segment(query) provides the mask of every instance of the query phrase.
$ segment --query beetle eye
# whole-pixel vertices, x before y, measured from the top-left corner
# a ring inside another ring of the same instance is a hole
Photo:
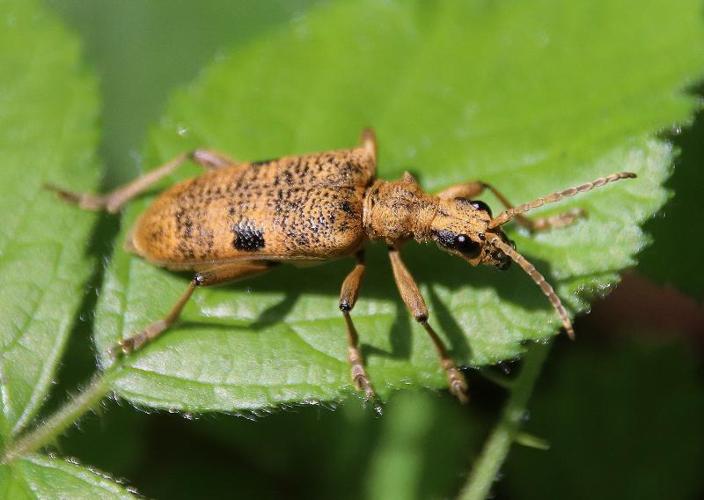
[[[490,216],[492,216],[492,212],[489,206],[484,202],[480,200],[473,200],[471,203],[472,207],[478,210],[482,210],[487,212]]]
[[[478,256],[481,250],[481,245],[473,240],[467,235],[460,234],[455,237],[454,244],[454,248],[461,253],[466,256],[470,258],[474,258]]]

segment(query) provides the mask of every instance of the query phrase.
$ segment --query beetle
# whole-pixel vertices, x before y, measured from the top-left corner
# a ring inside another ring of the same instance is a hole
[[[512,220],[534,232],[569,225],[586,214],[579,208],[546,218],[532,220],[523,215],[528,211],[616,181],[637,176],[630,172],[616,173],[515,206],[491,184],[479,181],[456,184],[434,195],[425,192],[409,172],[397,181],[376,179],[377,145],[374,130],[364,129],[358,147],[240,164],[215,150],[199,149],[180,155],[122,187],[104,195],[72,192],[52,185],[46,186],[65,200],[86,209],[118,212],[126,203],[189,160],[205,168],[206,173],[168,188],[141,214],[127,238],[126,248],[149,262],[171,270],[194,272],[192,280],[167,315],[112,347],[111,355],[130,354],[160,335],[174,324],[196,288],[226,283],[261,274],[282,263],[306,264],[354,255],[356,263],[342,283],[338,305],[345,321],[350,369],[354,386],[370,400],[376,395],[366,370],[357,332],[351,317],[365,272],[364,244],[379,240],[387,245],[392,270],[401,298],[416,321],[425,329],[434,345],[452,393],[463,403],[468,399],[467,382],[429,321],[429,311],[416,283],[402,259],[399,248],[411,239],[421,243],[434,242],[439,248],[475,266],[483,264],[506,270],[512,262],[522,268],[542,290],[558,315],[568,336],[575,334],[569,317],[554,289],[527,259],[519,254],[501,227]],[[490,190],[506,209],[495,217],[485,203],[474,198]]]

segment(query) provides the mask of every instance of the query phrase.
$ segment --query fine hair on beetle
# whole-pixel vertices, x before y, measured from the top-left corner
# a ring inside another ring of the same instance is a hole
[[[440,367],[445,371],[451,393],[464,403],[468,400],[466,379],[451,357],[448,348],[429,322],[430,312],[413,277],[401,258],[401,247],[409,241],[434,242],[440,249],[463,259],[473,266],[484,264],[506,269],[513,261],[541,288],[560,318],[568,336],[575,337],[571,321],[554,289],[527,259],[520,254],[502,229],[511,220],[533,232],[568,226],[586,214],[578,208],[544,218],[530,219],[523,214],[536,208],[597,188],[614,181],[636,177],[632,172],[615,173],[578,186],[553,193],[514,207],[492,184],[480,181],[459,183],[434,194],[426,193],[409,172],[397,180],[383,180],[376,177],[377,145],[374,131],[366,128],[357,147],[241,163],[215,150],[200,149],[180,154],[129,183],[103,195],[73,192],[49,185],[61,198],[85,209],[115,211],[190,160],[206,170],[200,176],[177,183],[164,191],[144,210],[128,234],[124,248],[158,267],[193,273],[191,281],[166,315],[120,341],[110,351],[114,356],[131,354],[159,337],[175,323],[196,289],[258,276],[284,263],[302,266],[343,257],[353,257],[356,263],[341,285],[338,305],[344,320],[351,380],[367,399],[376,398],[351,314],[358,297],[366,267],[363,250],[368,242],[385,242],[397,289],[410,314],[427,333],[437,353]],[[494,218],[487,204],[476,199],[485,191],[491,192],[506,209]]]

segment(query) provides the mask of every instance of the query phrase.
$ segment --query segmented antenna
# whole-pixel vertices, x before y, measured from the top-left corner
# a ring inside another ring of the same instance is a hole
[[[590,182],[553,193],[548,195],[506,210],[493,219],[489,224],[489,228],[494,228],[502,225],[513,219],[516,215],[524,213],[547,204],[556,202],[561,200],[602,186],[608,183],[624,179],[637,177],[635,173],[629,172],[620,172],[596,179]]]
[[[566,332],[570,339],[574,340],[575,336],[573,328],[567,312],[552,286],[548,283],[544,277],[527,259],[517,252],[509,245],[505,243],[496,235],[488,233],[491,243],[497,247],[507,255],[527,273],[540,288],[546,296],[558,314],[562,322]]]

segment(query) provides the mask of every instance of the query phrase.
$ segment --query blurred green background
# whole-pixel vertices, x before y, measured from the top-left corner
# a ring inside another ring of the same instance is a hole
[[[640,264],[607,299],[594,304],[592,314],[577,319],[578,345],[559,337],[539,382],[526,419],[526,430],[552,443],[549,452],[517,446],[503,469],[502,480],[494,485],[495,498],[698,498],[704,494],[704,374],[702,368],[704,325],[701,217],[703,207],[699,190],[704,184],[704,114],[699,113],[693,124],[668,136],[682,151],[669,185],[676,194],[659,217],[647,225],[656,242],[643,252]],[[57,443],[61,452],[130,482],[143,496],[159,498],[231,497],[258,498],[446,498],[456,494],[504,400],[504,392],[479,375],[469,373],[474,396],[471,409],[459,407],[447,394],[412,392],[398,394],[389,402],[384,419],[376,418],[353,401],[338,408],[296,407],[273,415],[210,415],[193,418],[165,413],[148,414],[125,403],[108,402],[100,415],[88,416]],[[134,177],[140,166],[140,152],[148,125],[157,122],[171,90],[193,79],[204,65],[228,49],[294,19],[320,0],[230,1],[47,0],[47,4],[81,37],[87,62],[100,76],[103,101],[101,157],[106,169],[102,188],[109,188]],[[83,321],[73,336],[48,412],[94,372],[95,363],[89,338],[95,297],[85,298]],[[108,258],[119,223],[114,217],[103,216],[94,236],[93,251]],[[92,287],[100,287],[100,273],[93,277]],[[510,373],[518,367],[507,365],[500,368]]]

